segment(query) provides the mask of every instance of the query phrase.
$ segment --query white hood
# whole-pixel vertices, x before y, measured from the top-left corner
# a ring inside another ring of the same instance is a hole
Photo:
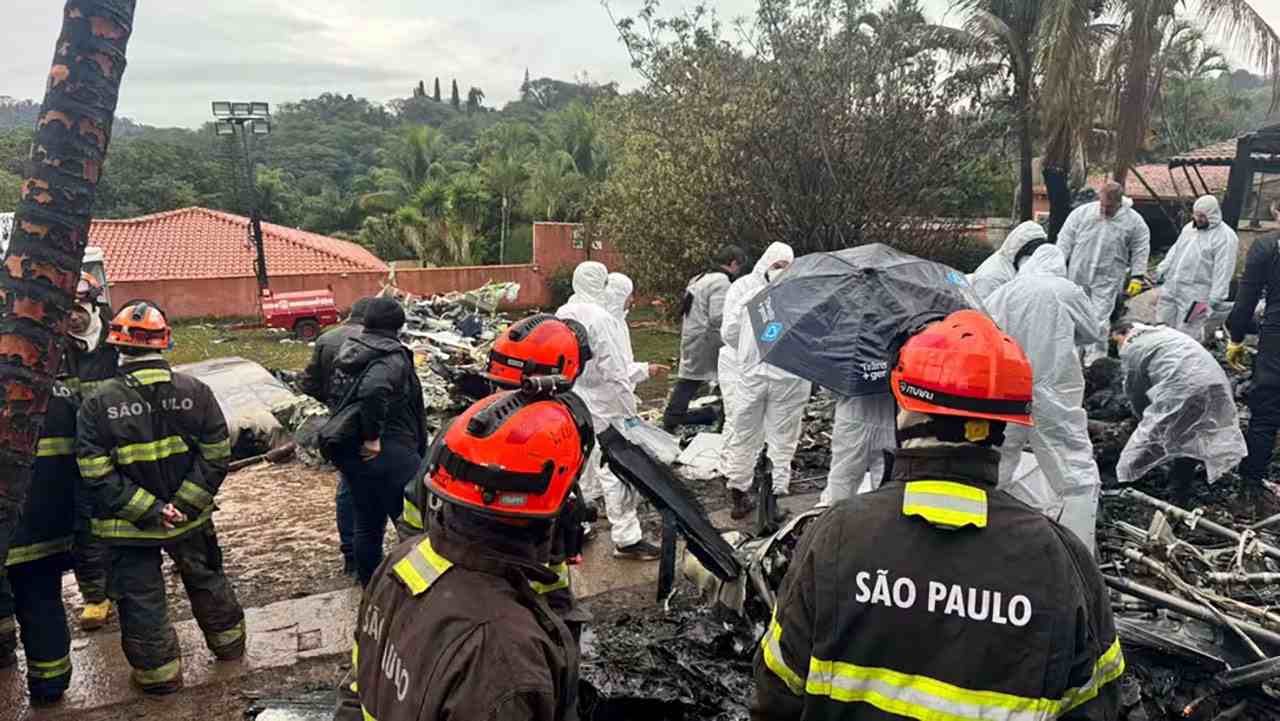
[[[1035,221],[1025,221],[1012,230],[1002,244],[999,253],[1011,263],[1015,260],[1016,256],[1028,243],[1038,240],[1047,240],[1047,235],[1043,227]]]
[[[605,291],[605,308],[612,316],[620,320],[625,320],[627,313],[626,304],[634,292],[634,283],[627,275],[615,272],[608,275]]]
[[[591,303],[604,307],[606,303],[605,293],[609,274],[605,265],[595,261],[585,261],[577,266],[573,274],[572,285],[574,292],[573,296],[569,299],[569,303]]]
[[[1221,225],[1223,218],[1219,203],[1215,197],[1211,195],[1205,195],[1196,200],[1193,207],[1193,212],[1201,212],[1205,213],[1208,219],[1208,230],[1214,229]]]
[[[773,242],[766,250],[758,260],[753,269],[753,274],[760,276],[765,279],[767,272],[771,266],[780,261],[793,262],[795,257],[793,249],[787,244],[779,242]]]
[[[1018,273],[1019,277],[1026,276],[1049,276],[1065,278],[1067,270],[1065,256],[1057,246],[1049,244],[1041,246],[1034,251],[1029,259],[1024,262]]]

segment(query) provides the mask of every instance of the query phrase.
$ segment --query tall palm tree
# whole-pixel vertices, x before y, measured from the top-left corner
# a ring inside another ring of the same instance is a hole
[[[566,151],[549,147],[528,164],[528,185],[525,195],[526,212],[536,220],[556,221],[567,220],[574,197],[583,185],[583,178],[575,166],[573,157]]]
[[[426,126],[417,126],[406,129],[398,141],[383,155],[383,162],[388,171],[371,173],[379,190],[360,197],[361,208],[370,212],[392,212],[407,203],[428,182],[441,180],[448,175],[449,158],[452,148],[446,135],[437,128]]]
[[[1247,55],[1263,74],[1273,79],[1273,106],[1280,95],[1280,36],[1254,7],[1261,7],[1259,0],[1202,0],[1191,6],[1182,0],[1117,0],[1122,24],[1121,37],[1128,49],[1123,83],[1118,90],[1118,107],[1124,109],[1118,119],[1113,177],[1122,183],[1135,162],[1148,130],[1152,97],[1151,76],[1155,59],[1163,43],[1165,33],[1180,7],[1194,8],[1195,16]]]
[[[985,53],[993,48],[1002,59],[1013,85],[1013,102],[1017,118],[1019,143],[1019,190],[1018,215],[1021,220],[1030,220],[1033,216],[1033,184],[1032,171],[1034,131],[1036,112],[1033,92],[1037,58],[1042,43],[1041,26],[1048,7],[1055,0],[961,0],[960,7],[970,13],[964,27],[975,41],[970,47],[976,52]]]
[[[529,127],[514,123],[501,123],[487,131],[481,143],[488,153],[480,165],[480,173],[486,187],[501,200],[501,219],[499,258],[500,263],[505,261],[505,245],[509,230],[512,205],[515,199],[520,196],[528,176],[526,165],[529,154],[529,140],[534,134]]]
[[[65,325],[78,281],[98,183],[107,155],[137,0],[67,0],[54,56],[12,237],[5,257],[6,273],[0,273],[0,385],[4,392],[0,394],[0,564],[5,559],[31,482],[31,469],[53,382],[61,361],[59,330]]]

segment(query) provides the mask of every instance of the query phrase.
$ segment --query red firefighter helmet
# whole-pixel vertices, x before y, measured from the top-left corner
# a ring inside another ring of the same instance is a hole
[[[589,413],[582,401],[570,393],[555,396],[522,392],[499,392],[472,405],[443,432],[443,441],[435,444],[427,461],[427,484],[430,491],[443,500],[480,513],[524,519],[553,519],[558,513],[580,474],[595,442]]]
[[[918,413],[1000,421],[1022,425],[1031,425],[1032,371],[1030,363],[1017,342],[1003,333],[989,317],[975,310],[962,310],[928,326],[907,340],[900,352],[898,361],[891,374],[892,390],[901,409]]]
[[[590,356],[586,330],[577,321],[560,319],[550,314],[538,314],[514,323],[497,339],[489,355],[486,377],[496,385],[509,389],[519,388],[523,380],[530,377],[556,375],[562,376],[572,383],[578,378]]]
[[[90,273],[86,272],[82,272],[77,286],[76,295],[76,302],[96,304],[101,301],[103,290],[102,286],[98,279]]]
[[[111,345],[159,350],[167,350],[171,345],[171,331],[164,313],[155,305],[146,300],[127,302],[112,320],[106,342]]]

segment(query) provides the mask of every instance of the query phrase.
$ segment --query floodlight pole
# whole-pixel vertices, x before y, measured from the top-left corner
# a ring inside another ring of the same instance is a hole
[[[249,239],[256,251],[255,272],[261,298],[270,295],[269,278],[267,271],[260,210],[256,189],[255,160],[249,135],[257,135],[256,126],[260,124],[267,129],[265,134],[270,135],[269,106],[265,103],[246,103],[214,102],[212,105],[216,123],[231,130],[231,136],[238,132],[241,136],[246,168],[246,197],[250,212]],[[248,106],[249,114],[238,114],[236,109]],[[256,149],[256,137],[252,143]]]

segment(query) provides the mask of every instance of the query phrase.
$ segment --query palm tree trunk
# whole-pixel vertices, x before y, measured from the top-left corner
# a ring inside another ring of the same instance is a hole
[[[1149,78],[1154,55],[1159,45],[1159,30],[1156,24],[1160,9],[1151,7],[1152,0],[1142,0],[1136,3],[1129,22],[1130,44],[1130,54],[1127,65],[1124,84],[1118,108],[1118,127],[1116,137],[1115,165],[1113,171],[1113,179],[1123,184],[1131,167],[1136,163],[1138,150],[1142,145],[1147,131]]]
[[[1031,97],[1030,57],[1027,57],[1023,66],[1026,69],[1017,80],[1017,99],[1021,111],[1019,115],[1020,171],[1020,185],[1018,215],[1020,221],[1032,220],[1034,216],[1033,209],[1033,178],[1032,174],[1033,156],[1032,121],[1033,111]]]
[[[30,484],[33,461],[61,351],[59,328],[64,327],[78,282],[96,191],[108,148],[137,0],[68,0],[65,6],[62,31],[57,43],[12,238],[4,262],[8,273],[0,273],[0,417],[0,564],[7,554]]]

